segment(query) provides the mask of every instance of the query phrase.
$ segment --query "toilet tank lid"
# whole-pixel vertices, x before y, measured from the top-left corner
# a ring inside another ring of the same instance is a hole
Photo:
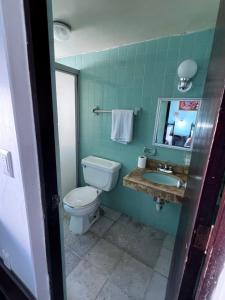
[[[95,168],[104,170],[104,171],[112,173],[120,169],[121,168],[121,164],[117,162],[106,159],[101,158],[99,157],[93,156],[89,156],[83,159],[82,158],[81,164],[84,165],[89,166]]]

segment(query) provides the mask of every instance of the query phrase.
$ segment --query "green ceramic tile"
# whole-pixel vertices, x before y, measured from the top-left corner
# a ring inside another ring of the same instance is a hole
[[[171,234],[175,234],[178,226],[181,206],[174,204],[166,204],[162,211],[158,213],[155,209],[155,204],[150,196],[136,192],[122,186],[122,177],[136,167],[138,155],[142,155],[144,146],[151,146],[152,142],[158,97],[184,97],[184,94],[177,92],[177,67],[183,59],[192,58],[197,60],[199,71],[193,81],[193,88],[186,93],[185,97],[201,97],[204,84],[214,30],[207,30],[200,32],[181,36],[167,37],[135,44],[100,52],[81,55],[61,59],[60,62],[81,70],[80,81],[80,159],[88,155],[96,155],[121,162],[122,167],[118,184],[114,190],[102,195],[102,201],[109,206],[127,214],[139,221],[154,226]],[[90,111],[97,105],[104,109],[121,108],[133,108],[139,106],[143,108],[142,113],[134,120],[134,137],[132,143],[128,145],[121,145],[110,140],[111,122],[111,115],[107,114],[96,116]],[[158,147],[156,159],[160,159],[183,164],[186,151],[172,150]],[[79,184],[84,184],[81,167],[79,170]]]

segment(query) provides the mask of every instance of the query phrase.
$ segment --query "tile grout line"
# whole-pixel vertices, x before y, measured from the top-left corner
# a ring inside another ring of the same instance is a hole
[[[94,300],[96,300],[105,286],[109,280],[110,279],[107,279],[99,291]]]
[[[72,248],[70,245],[67,246],[70,250],[82,260],[91,249],[98,243],[101,238],[102,237],[100,237],[94,233],[92,232],[90,233],[94,234],[97,238],[95,242],[94,244],[93,242],[93,244],[87,252],[83,257],[81,256],[73,249]]]
[[[132,297],[129,295],[123,290],[118,286],[117,285],[117,284],[110,280],[112,276],[113,273],[121,261],[123,256],[125,255],[129,255],[130,256],[134,259],[148,268],[151,269],[152,273],[152,277],[151,275],[149,279],[144,293],[143,300],[147,290],[147,289],[152,279],[153,274],[154,272],[154,268],[152,267],[150,267],[132,255],[128,252],[126,251],[122,248],[115,244],[110,241],[108,241],[104,239],[106,241],[119,249],[123,252],[120,258],[116,264],[115,265],[112,271],[107,280],[107,282],[111,282],[112,283],[119,289],[129,298],[132,300]],[[116,223],[118,220],[114,222]]]
[[[107,278],[107,282],[112,283],[114,285],[129,298],[132,300],[131,296],[129,295],[117,285],[117,284],[110,280],[114,271],[115,271],[117,267],[121,261],[123,256],[125,255],[123,254],[128,254],[126,251],[122,250],[123,252],[120,258],[116,264],[115,265],[113,269],[112,270],[111,275],[110,273],[108,280]],[[116,245],[111,244],[114,246]]]
[[[123,251],[134,259],[136,260],[147,267],[152,269],[153,271],[155,266],[156,265],[152,266],[148,265],[142,260],[140,260],[140,258],[132,253],[126,250],[120,246],[116,244],[116,243],[112,241],[108,241],[106,238],[106,236],[104,236],[101,238],[105,240],[105,241],[110,243],[115,246],[119,249]],[[157,259],[158,261],[159,256]]]
[[[106,213],[103,207],[100,208],[102,208],[104,212],[103,216],[110,220],[114,222],[114,223],[118,221],[118,220],[122,214],[121,212],[120,215],[115,221],[113,218],[111,218],[106,216]],[[106,208],[108,208],[112,210],[114,210],[108,207]],[[115,212],[117,212],[116,210]]]

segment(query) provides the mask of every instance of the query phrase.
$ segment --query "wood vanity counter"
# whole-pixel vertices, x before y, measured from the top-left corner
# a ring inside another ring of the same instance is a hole
[[[143,177],[144,174],[150,171],[157,171],[158,164],[163,164],[167,163],[162,161],[156,160],[148,160],[146,169],[137,168],[131,172],[123,178],[123,185],[134,190],[146,193],[154,197],[159,197],[163,200],[170,202],[177,203],[181,203],[184,196],[185,188],[183,187],[179,188],[172,186],[161,184],[154,183],[148,180]],[[188,167],[169,163],[173,168],[173,172],[172,176],[176,176],[185,182],[187,181]]]

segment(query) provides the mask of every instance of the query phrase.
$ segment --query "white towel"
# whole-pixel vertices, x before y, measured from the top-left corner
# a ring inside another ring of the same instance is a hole
[[[131,142],[132,141],[133,131],[133,110],[112,110],[112,122],[111,139],[119,143],[126,144]]]

